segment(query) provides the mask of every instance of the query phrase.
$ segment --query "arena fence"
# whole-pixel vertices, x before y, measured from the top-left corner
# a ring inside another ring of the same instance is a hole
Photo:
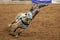
[[[32,3],[31,0],[0,0],[0,4],[31,4]]]

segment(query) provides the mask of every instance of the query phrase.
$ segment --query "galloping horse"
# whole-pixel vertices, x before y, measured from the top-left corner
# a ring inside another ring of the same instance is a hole
[[[16,17],[14,21],[7,26],[9,27],[11,32],[10,33],[11,35],[15,35],[17,38],[19,34],[27,28],[30,23],[30,22],[32,18],[32,13],[30,12],[26,12],[28,13],[19,13]],[[17,31],[18,30],[20,31]]]
[[[11,34],[17,37],[21,34],[19,33],[23,33],[21,32],[24,31],[29,25],[31,21],[39,12],[41,7],[47,6],[45,5],[38,6],[36,3],[34,9],[32,6],[32,8],[29,12],[23,13],[19,13],[16,17],[14,21],[7,26],[11,29],[10,35]]]

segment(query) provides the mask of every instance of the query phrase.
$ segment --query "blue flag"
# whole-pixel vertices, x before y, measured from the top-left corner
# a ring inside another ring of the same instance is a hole
[[[32,3],[37,4],[35,3],[40,4],[49,4],[53,1],[51,0],[32,0]]]

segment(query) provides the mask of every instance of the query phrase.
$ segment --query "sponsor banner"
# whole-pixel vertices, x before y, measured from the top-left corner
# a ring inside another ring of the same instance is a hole
[[[48,4],[52,3],[52,0],[32,0],[32,3],[36,4],[34,3],[43,4]]]

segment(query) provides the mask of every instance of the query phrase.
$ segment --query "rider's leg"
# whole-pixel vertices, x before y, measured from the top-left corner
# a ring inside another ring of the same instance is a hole
[[[33,16],[33,20],[35,17],[39,12],[40,11],[38,11],[37,10]]]
[[[32,8],[30,9],[31,13],[38,5],[39,4],[33,4]]]
[[[45,5],[33,4],[32,8],[30,9],[31,13],[35,8],[39,7],[40,8],[46,6],[48,6],[48,3],[47,5],[43,4]]]
[[[44,5],[40,5],[37,7],[41,8],[49,5],[47,4],[48,5],[42,4]]]
[[[38,14],[40,10],[41,9],[38,8],[34,9],[32,13],[33,13],[33,20],[37,14]]]
[[[41,8],[49,5],[38,5],[38,7],[36,7],[33,11],[34,15],[33,16],[33,20],[35,16],[39,13],[40,9]]]

